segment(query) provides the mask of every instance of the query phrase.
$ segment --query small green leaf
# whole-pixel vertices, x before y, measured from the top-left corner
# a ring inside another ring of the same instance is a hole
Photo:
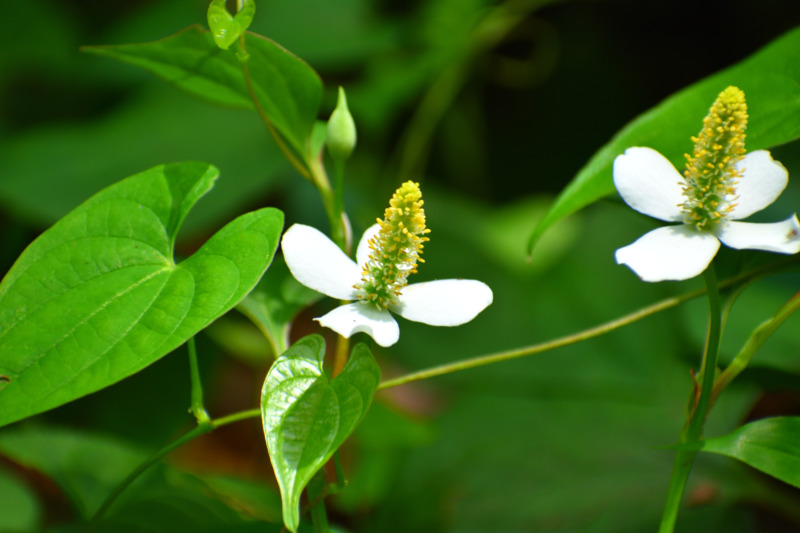
[[[82,47],[83,51],[119,60],[145,69],[194,96],[224,106],[253,109],[253,104],[243,71],[243,65],[232,51],[221,50],[215,43],[212,33],[197,26],[192,26],[168,38],[148,43]],[[261,108],[279,134],[285,139],[302,161],[306,160],[308,145],[322,95],[322,83],[316,72],[307,64],[271,40],[251,33],[246,33],[247,66],[251,75],[252,88]]]
[[[238,217],[213,236],[194,255],[177,265],[173,259],[173,246],[180,224],[194,203],[211,188],[219,172],[207,163],[191,162],[158,166],[108,187],[69,213],[29,245],[0,284],[0,375],[6,383],[0,392],[0,426],[58,406],[117,382],[165,356],[238,303],[257,283],[275,254],[284,218],[280,211],[269,207]]]
[[[233,17],[227,9],[225,0],[212,0],[207,13],[208,22],[215,42],[221,49],[227,50],[232,43],[249,27],[255,13],[255,2],[252,0],[245,0],[240,11]]]
[[[307,288],[298,282],[291,274],[282,258],[278,257],[256,287],[236,308],[244,314],[258,327],[270,343],[276,356],[284,352],[288,344],[289,328],[294,318],[299,311],[321,297],[320,293]]]
[[[548,213],[535,228],[529,240],[529,254],[543,233],[557,221],[615,191],[612,179],[612,167],[614,159],[628,148],[634,146],[653,147],[665,156],[680,170],[684,164],[683,154],[691,151],[693,144],[689,138],[702,128],[702,121],[718,94],[731,84],[744,90],[748,105],[749,118],[746,146],[748,151],[773,147],[800,138],[800,63],[797,59],[797,51],[800,47],[800,27],[776,40],[750,57],[675,94],[629,123],[593,156],[558,197]]]
[[[276,361],[267,375],[262,392],[261,409],[267,445],[272,463],[281,491],[284,523],[289,530],[296,532],[299,524],[299,504],[302,491],[311,478],[326,462],[356,427],[367,412],[380,379],[380,370],[367,346],[360,343],[353,348],[350,358],[341,373],[331,381],[322,370],[326,343],[320,335],[309,335],[299,340]]]
[[[706,439],[696,443],[686,444],[684,448],[716,453],[737,459],[761,471],[795,487],[800,487],[800,417],[774,417],[751,422],[722,437]]]

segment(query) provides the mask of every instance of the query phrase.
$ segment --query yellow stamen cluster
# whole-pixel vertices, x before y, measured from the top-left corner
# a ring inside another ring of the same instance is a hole
[[[359,298],[380,308],[384,308],[393,303],[407,284],[408,275],[417,272],[417,262],[425,262],[421,257],[424,242],[430,240],[425,235],[431,231],[425,227],[425,215],[418,182],[407,181],[397,190],[390,201],[390,206],[385,210],[383,219],[377,219],[381,229],[369,242],[371,252],[367,263],[363,265],[362,280],[356,287]]]
[[[736,180],[742,175],[735,167],[736,163],[741,160],[745,153],[745,133],[748,117],[744,93],[738,88],[731,86],[720,93],[703,122],[703,127],[697,137],[691,137],[695,144],[693,155],[685,154],[687,164],[684,173],[685,183],[682,191],[686,199],[682,206],[686,223],[694,225],[698,230],[709,230],[730,212],[736,199]]]

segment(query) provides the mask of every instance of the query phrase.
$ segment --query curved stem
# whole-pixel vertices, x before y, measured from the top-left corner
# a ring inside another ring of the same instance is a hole
[[[668,298],[629,314],[589,329],[553,340],[513,350],[480,356],[415,372],[382,382],[377,390],[385,389],[456,372],[537,354],[593,338],[609,332],[706,294],[707,289],[699,289],[679,296]],[[720,289],[769,273],[775,273],[798,261],[792,258],[761,267],[729,278],[718,284]]]
[[[693,394],[686,423],[680,437],[680,443],[694,442],[702,436],[703,429],[710,405],[718,359],[722,312],[721,302],[713,262],[704,273],[709,303],[709,322],[706,343],[701,366],[702,382],[699,395]],[[697,451],[677,450],[675,458],[659,533],[671,533],[674,529],[680,504]]]
[[[589,329],[552,340],[522,348],[477,357],[439,366],[434,367],[382,382],[378,388],[380,390],[456,372],[523,357],[533,355],[569,345],[602,335],[664,310],[668,309],[703,295],[706,290],[700,289],[677,297],[668,298],[629,314]]]
[[[199,424],[202,425],[210,421],[210,417],[204,407],[203,392],[199,371],[194,336],[187,341],[187,346],[189,354],[191,383],[191,405],[190,410]]]
[[[90,532],[102,518],[114,502],[138,477],[172,451],[197,437],[210,432],[219,427],[246,419],[260,417],[261,409],[252,409],[235,413],[214,420],[210,419],[206,422],[200,424],[188,432],[174,440],[151,455],[141,463],[121,482],[113,490],[106,498],[87,524],[85,531]]]
[[[747,367],[755,353],[766,341],[800,306],[800,291],[784,304],[773,317],[760,324],[751,334],[740,351],[722,373],[718,376],[714,386],[711,399],[712,405],[721,392],[726,387]]]

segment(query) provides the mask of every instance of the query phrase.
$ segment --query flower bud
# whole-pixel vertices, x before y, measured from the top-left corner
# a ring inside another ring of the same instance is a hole
[[[330,117],[327,126],[327,136],[326,143],[331,157],[338,161],[343,161],[349,158],[356,145],[357,137],[355,124],[348,108],[344,88],[339,88],[337,105]]]

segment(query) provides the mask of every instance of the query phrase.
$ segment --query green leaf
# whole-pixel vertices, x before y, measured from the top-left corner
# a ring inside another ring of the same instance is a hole
[[[136,372],[169,353],[237,304],[255,285],[269,265],[278,243],[284,217],[278,209],[266,208],[238,217],[209,239],[194,255],[177,265],[173,259],[173,246],[180,224],[194,203],[211,188],[219,172],[207,163],[191,162],[158,166],[112,185],[77,207],[33,242],[23,253],[0,284],[0,376],[8,383],[0,392],[0,426],[46,410],[106,387]]]
[[[633,146],[646,146],[656,149],[665,156],[679,169],[683,167],[683,154],[692,150],[690,138],[702,128],[702,121],[718,94],[728,86],[737,86],[745,92],[750,117],[747,130],[747,151],[773,147],[800,138],[800,64],[797,60],[797,51],[800,47],[800,29],[795,29],[741,62],[682,90],[630,122],[591,158],[559,196],[544,219],[536,226],[529,240],[529,253],[544,232],[557,221],[615,191],[612,179],[612,161],[626,149]]]
[[[244,314],[258,327],[270,343],[276,356],[284,352],[288,344],[288,336],[291,323],[299,311],[321,297],[320,293],[307,288],[298,282],[291,274],[282,258],[278,258],[256,287],[236,308]]]
[[[299,505],[301,493],[308,482],[333,454],[355,428],[367,412],[380,379],[381,372],[370,351],[363,343],[353,348],[350,358],[341,373],[331,381],[322,370],[326,343],[320,335],[309,335],[299,340],[277,360],[268,373],[262,391],[261,409],[268,450],[281,492],[284,523],[289,530],[296,532],[299,524]]]
[[[82,47],[83,51],[119,60],[145,69],[195,96],[219,105],[253,109],[253,105],[243,71],[243,66],[233,51],[222,50],[216,45],[212,33],[197,26],[192,26],[168,38],[148,43]],[[246,33],[247,66],[252,77],[252,88],[261,107],[272,125],[305,162],[310,136],[322,96],[322,83],[315,71],[304,62],[274,42],[264,37]]]
[[[749,423],[724,436],[708,439],[686,445],[682,448],[710,452],[738,459],[746,464],[795,487],[800,487],[800,417],[773,417]]]
[[[212,0],[207,13],[208,22],[215,42],[221,49],[227,50],[232,43],[249,27],[255,13],[255,2],[252,0],[245,0],[240,11],[233,17],[227,9],[225,0]]]

